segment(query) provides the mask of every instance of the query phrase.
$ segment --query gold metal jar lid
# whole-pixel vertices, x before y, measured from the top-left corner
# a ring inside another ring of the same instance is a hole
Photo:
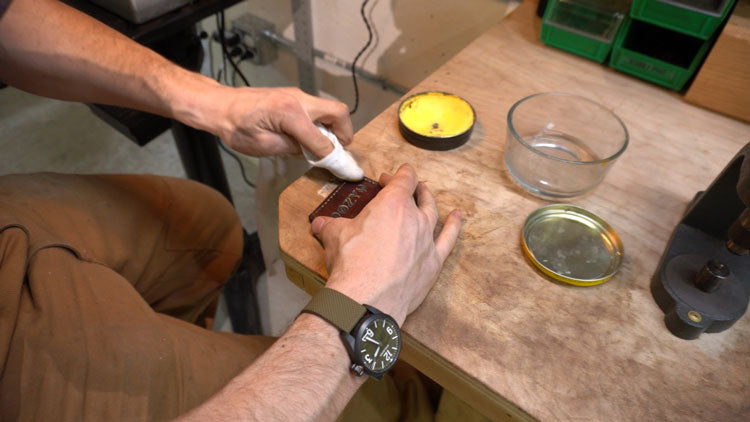
[[[404,100],[400,105],[398,110],[399,130],[408,142],[420,148],[431,150],[449,150],[462,145],[467,142],[473,129],[476,118],[476,113],[470,104],[465,100],[457,95],[435,91],[429,91],[412,95]]]
[[[576,206],[567,204],[555,204],[542,207],[531,213],[525,221],[522,233],[522,246],[525,254],[543,273],[555,280],[579,286],[591,286],[606,282],[614,275],[621,264],[624,252],[622,243],[618,235],[612,227],[599,217],[588,211]]]

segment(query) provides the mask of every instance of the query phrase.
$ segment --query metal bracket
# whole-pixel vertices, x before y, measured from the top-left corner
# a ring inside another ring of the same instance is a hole
[[[312,23],[311,4],[311,0],[292,0],[292,6],[294,31],[298,71],[299,87],[304,91],[312,95],[317,95],[317,90],[315,74],[315,62]]]
[[[277,48],[282,48],[290,50],[296,54],[300,49],[295,41],[286,38],[275,31],[275,25],[259,17],[249,14],[245,14],[232,22],[232,28],[241,34],[244,46],[250,54],[245,58],[259,65],[267,65],[276,60],[278,56]],[[357,76],[386,90],[402,95],[407,92],[408,88],[387,80],[360,67],[355,70]],[[313,48],[313,54],[315,58],[325,61],[348,71],[352,71],[352,64],[329,53]],[[314,70],[305,70],[308,74],[315,75]],[[302,50],[310,47],[305,45]],[[314,63],[311,68],[315,68]]]
[[[275,25],[267,20],[251,14],[247,13],[232,21],[232,28],[240,33],[242,37],[242,42],[247,48],[248,54],[247,59],[257,65],[267,65],[274,62],[278,57],[278,52],[276,44],[265,34],[275,33]]]
[[[297,57],[299,88],[313,95],[317,95],[316,68],[315,59],[317,58],[347,70],[352,71],[352,64],[333,55],[314,48],[311,18],[311,2],[307,0],[292,0],[294,32],[295,41],[290,40],[277,33],[274,24],[260,17],[250,14],[244,14],[232,22],[233,29],[240,33],[248,53],[246,58],[259,65],[268,65],[278,58],[277,47],[283,47],[292,50]],[[358,76],[385,89],[401,95],[407,92],[408,88],[387,80],[358,67],[355,72]]]

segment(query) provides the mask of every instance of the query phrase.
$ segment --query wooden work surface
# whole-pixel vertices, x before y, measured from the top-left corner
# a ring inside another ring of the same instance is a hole
[[[706,188],[750,137],[749,125],[683,102],[679,95],[539,43],[540,19],[535,16],[536,3],[527,1],[513,14],[489,30],[411,91],[442,90],[462,96],[474,106],[479,120],[468,144],[448,152],[423,151],[406,143],[398,132],[396,103],[356,134],[351,150],[369,177],[396,170],[401,163],[409,161],[436,195],[442,220],[453,207],[463,209],[466,221],[456,247],[423,305],[406,320],[403,358],[495,420],[705,420],[728,421],[750,420],[750,318],[747,314],[729,330],[686,342],[671,335],[664,326],[662,313],[653,299],[648,286],[670,235],[696,192]],[[520,231],[527,214],[547,203],[526,193],[514,184],[504,166],[503,154],[506,135],[506,114],[513,103],[529,94],[548,91],[577,93],[611,107],[626,123],[631,137],[628,149],[594,193],[573,202],[601,216],[619,232],[625,247],[625,259],[614,279],[597,287],[581,288],[552,282],[534,269],[521,254]],[[307,217],[329,191],[328,176],[316,169],[292,184],[280,197],[280,245],[291,280],[313,292],[327,276],[321,247],[311,234]]]

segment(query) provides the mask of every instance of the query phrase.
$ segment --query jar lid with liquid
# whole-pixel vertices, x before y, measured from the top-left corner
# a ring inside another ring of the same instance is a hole
[[[616,231],[602,219],[590,212],[577,206],[566,204],[555,204],[542,207],[531,213],[525,221],[522,232],[522,247],[526,255],[535,266],[546,275],[558,281],[578,286],[592,286],[606,282],[616,273],[622,261],[624,253],[623,245]]]

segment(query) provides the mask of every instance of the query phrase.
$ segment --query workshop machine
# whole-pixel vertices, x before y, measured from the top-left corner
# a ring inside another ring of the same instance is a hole
[[[665,325],[675,336],[685,339],[695,339],[705,332],[710,333],[724,331],[733,325],[746,311],[750,294],[750,189],[750,143],[741,149],[711,185],[704,191],[698,192],[670,239],[651,283],[651,291],[657,303],[665,313]]]
[[[89,0],[92,2],[124,18],[133,23],[140,24],[155,18],[190,3],[190,0]]]

